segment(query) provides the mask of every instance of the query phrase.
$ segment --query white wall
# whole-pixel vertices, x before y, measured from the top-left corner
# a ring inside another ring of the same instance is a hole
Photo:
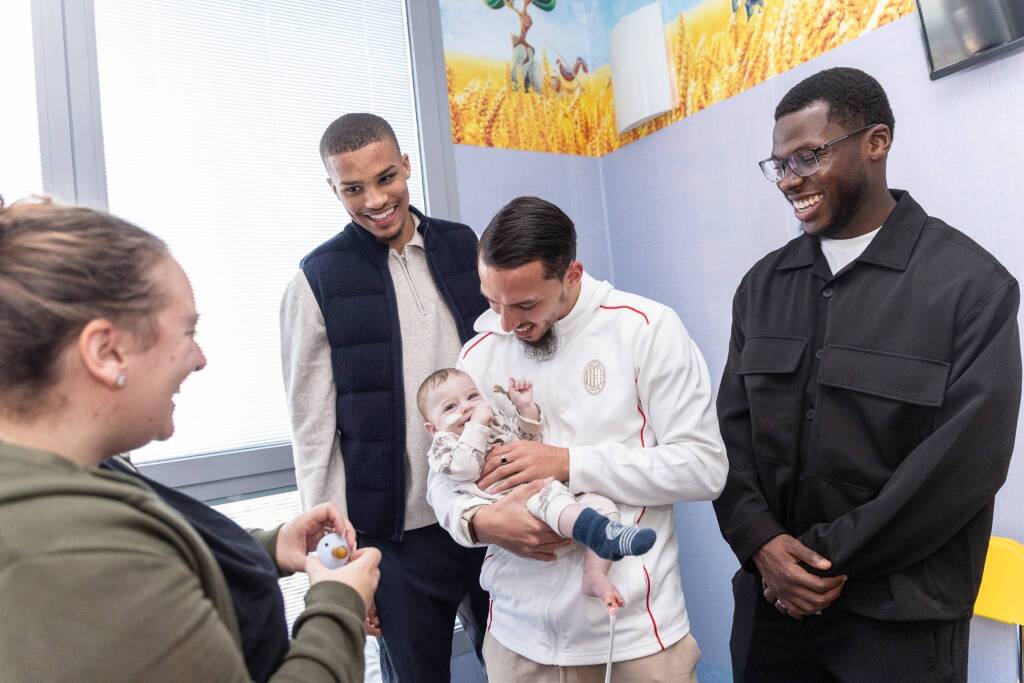
[[[455,156],[461,221],[481,233],[498,210],[511,199],[527,195],[538,196],[556,204],[575,222],[578,234],[578,255],[590,273],[601,279],[610,279],[613,275],[605,213],[600,158],[456,145]]]

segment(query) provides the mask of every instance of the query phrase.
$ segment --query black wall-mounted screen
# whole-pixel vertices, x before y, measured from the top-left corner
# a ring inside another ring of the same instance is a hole
[[[922,25],[926,50],[928,54],[931,78],[934,80],[999,55],[1024,47],[1024,0],[916,0]]]

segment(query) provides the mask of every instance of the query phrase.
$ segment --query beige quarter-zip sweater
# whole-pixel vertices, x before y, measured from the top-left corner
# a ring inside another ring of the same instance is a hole
[[[300,270],[288,285],[281,305],[281,345],[283,373],[292,426],[292,443],[298,488],[304,509],[323,502],[334,501],[347,516],[345,489],[344,456],[338,442],[335,410],[336,392],[324,319],[305,274]],[[401,332],[406,433],[405,471],[407,484],[404,529],[411,530],[437,523],[434,513],[426,501],[427,459],[431,438],[423,428],[424,421],[417,409],[415,397],[421,382],[435,369],[454,366],[461,346],[455,322],[432,277],[427,263],[423,237],[417,229],[402,251],[389,250],[388,265],[395,291]]]

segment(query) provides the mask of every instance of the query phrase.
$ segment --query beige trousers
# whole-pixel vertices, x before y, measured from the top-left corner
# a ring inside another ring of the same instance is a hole
[[[483,652],[490,683],[603,683],[605,675],[605,664],[561,667],[539,664],[507,649],[488,633],[484,639]],[[700,650],[691,633],[663,651],[641,658],[613,663],[611,680],[616,683],[697,683],[696,665],[700,658]]]

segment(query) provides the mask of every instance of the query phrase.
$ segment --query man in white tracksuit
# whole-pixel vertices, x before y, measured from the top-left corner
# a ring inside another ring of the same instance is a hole
[[[728,465],[715,414],[710,379],[704,359],[673,309],[591,278],[575,258],[576,236],[572,221],[554,205],[536,198],[522,196],[500,209],[481,238],[478,266],[482,290],[492,306],[475,323],[478,335],[464,345],[458,363],[493,402],[495,386],[504,386],[510,377],[531,377],[536,402],[545,407],[545,442],[519,441],[492,449],[479,486],[503,489],[531,481],[494,504],[482,507],[447,478],[430,473],[427,496],[440,521],[458,543],[467,546],[492,544],[482,569],[481,586],[491,593],[492,602],[484,653],[490,681],[602,681],[607,652],[610,622],[603,604],[579,593],[584,554],[575,551],[554,562],[553,550],[565,542],[527,512],[524,503],[548,476],[565,482],[573,493],[595,492],[617,502],[622,523],[642,524],[657,531],[657,543],[646,555],[616,561],[608,575],[627,603],[617,616],[614,655],[616,681],[694,681],[699,650],[690,632],[678,571],[678,544],[674,531],[673,502],[716,499],[724,486]]]

